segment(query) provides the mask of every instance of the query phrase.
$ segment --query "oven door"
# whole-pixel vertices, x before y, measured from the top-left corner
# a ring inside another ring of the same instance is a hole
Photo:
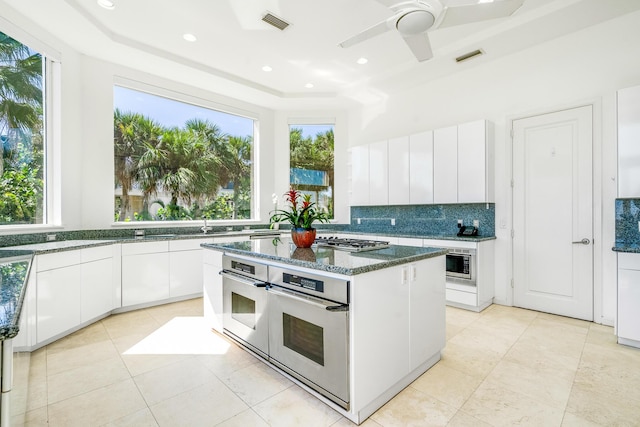
[[[348,410],[349,406],[348,305],[342,305],[275,286],[268,289],[269,299],[269,311],[270,361],[282,369],[344,408]]]
[[[240,341],[265,358],[268,354],[268,343],[267,292],[265,291],[266,283],[226,271],[219,272],[223,277],[223,329],[234,338]]]

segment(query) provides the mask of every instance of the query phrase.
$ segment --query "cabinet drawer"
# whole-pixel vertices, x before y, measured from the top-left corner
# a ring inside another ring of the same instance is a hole
[[[81,249],[81,262],[90,262],[99,260],[104,259],[113,258],[113,249],[112,245]]]
[[[55,269],[78,264],[81,264],[81,251],[77,250],[71,250],[69,251],[65,251],[47,254],[37,255],[37,272]]]
[[[474,293],[470,293],[457,290],[450,289],[446,289],[446,301],[451,302],[468,305],[469,306],[477,306],[477,295]]]
[[[213,243],[213,238],[205,238],[201,239],[195,239],[173,240],[169,241],[169,252],[192,250],[201,249],[200,244],[205,243]]]
[[[630,253],[618,253],[617,258],[618,256],[618,268],[622,269],[635,270],[640,270],[640,254]]]
[[[169,241],[163,241],[159,242],[138,242],[122,244],[122,256],[129,255],[146,254],[155,253],[168,252],[169,246]]]

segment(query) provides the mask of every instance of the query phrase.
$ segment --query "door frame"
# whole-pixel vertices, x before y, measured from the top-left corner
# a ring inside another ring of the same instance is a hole
[[[613,319],[603,319],[603,249],[603,211],[602,207],[603,197],[603,187],[602,183],[604,158],[602,154],[602,98],[592,98],[585,101],[532,110],[526,113],[505,116],[505,170],[507,177],[505,184],[508,208],[505,213],[507,217],[507,248],[509,259],[507,270],[507,302],[509,306],[514,306],[514,246],[512,237],[514,220],[513,173],[513,121],[591,105],[592,111],[592,173],[592,186],[593,244],[593,318],[595,323],[602,323],[613,326]]]

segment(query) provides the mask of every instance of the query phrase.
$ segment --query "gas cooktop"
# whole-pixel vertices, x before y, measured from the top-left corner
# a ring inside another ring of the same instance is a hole
[[[361,239],[328,237],[327,237],[316,237],[314,244],[318,246],[330,247],[339,250],[357,252],[369,251],[386,248],[390,246],[388,241],[367,240]]]

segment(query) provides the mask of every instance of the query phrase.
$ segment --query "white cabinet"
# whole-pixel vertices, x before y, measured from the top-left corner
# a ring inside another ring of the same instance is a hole
[[[223,298],[222,277],[219,273],[222,269],[222,251],[203,250],[203,264],[202,268],[203,274],[203,286],[204,318],[207,325],[221,333],[223,332],[223,311],[222,304]]]
[[[115,276],[114,272],[119,272],[116,265],[120,260],[119,252],[120,245],[111,245],[91,248],[80,249],[81,259],[80,304],[80,319],[81,323],[87,322],[103,315],[118,307],[120,302],[115,299],[119,296],[118,288],[120,278]]]
[[[458,177],[457,154],[457,126],[452,126],[447,128],[435,129],[433,136],[433,141],[434,163],[433,167],[434,173],[434,203],[438,204],[443,203],[458,203]]]
[[[620,90],[617,92],[618,123],[618,197],[623,198],[631,198],[640,196],[640,144],[637,143],[640,139],[640,86],[637,86]]]
[[[374,206],[381,205],[387,205],[389,202],[389,182],[388,159],[388,146],[387,141],[381,141],[375,143],[369,144],[369,204]]]
[[[619,343],[640,348],[640,254],[628,253],[618,253],[618,307],[616,329]]]
[[[413,134],[409,138],[409,204],[432,204],[434,200],[433,189],[433,169],[434,165],[433,158],[433,131],[428,131],[417,134]]]
[[[37,255],[36,292],[36,339],[38,343],[48,340],[64,332],[77,326],[81,323],[81,280],[82,272],[80,251],[67,251],[51,254]]]
[[[491,201],[493,197],[493,163],[491,147],[489,136],[488,122],[481,120],[458,125],[458,156],[457,169],[458,201],[465,203],[474,203]]]
[[[388,140],[388,205],[406,205],[410,203],[410,173],[411,169],[410,164],[410,140],[408,136],[396,138]]]
[[[350,151],[351,173],[351,189],[350,202],[352,206],[360,206],[369,204],[369,146],[367,145],[352,147]]]
[[[123,307],[146,303],[163,300],[170,297],[169,282],[169,253],[168,240],[159,242],[139,242],[123,244],[122,249],[122,303]]]
[[[169,280],[169,294],[171,298],[176,297],[198,294],[202,293],[203,289],[203,277],[202,272],[203,258],[203,249],[199,246],[203,243],[209,243],[213,242],[213,238],[207,238],[203,239],[195,239],[175,240],[169,241],[169,271],[170,275]]]

